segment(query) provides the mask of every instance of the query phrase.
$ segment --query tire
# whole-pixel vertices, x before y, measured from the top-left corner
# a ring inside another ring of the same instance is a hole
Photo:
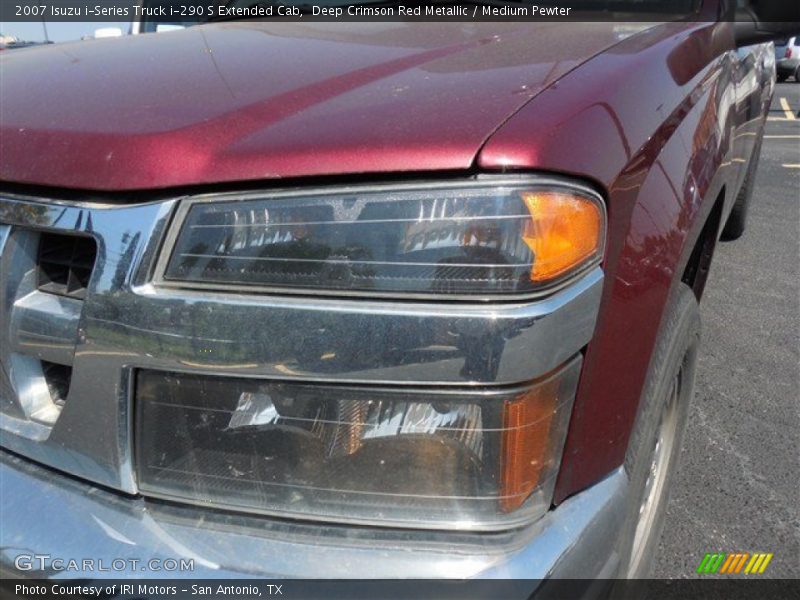
[[[652,570],[654,557],[663,528],[670,485],[676,470],[689,407],[693,394],[700,333],[700,318],[697,300],[689,287],[681,282],[668,304],[649,369],[642,398],[625,459],[625,469],[629,477],[629,491],[626,503],[626,516],[619,543],[620,569],[619,578],[647,578]]]
[[[800,83],[800,66],[798,66],[794,73],[795,82],[798,83]]]
[[[754,189],[755,180],[761,152],[761,139],[760,137],[754,149],[746,175],[727,220],[724,228],[720,237],[721,241],[732,241],[740,238],[746,229],[747,216]]]

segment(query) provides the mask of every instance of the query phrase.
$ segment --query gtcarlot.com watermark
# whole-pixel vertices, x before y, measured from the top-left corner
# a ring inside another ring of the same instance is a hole
[[[165,573],[194,571],[194,559],[178,558],[171,558],[140,560],[133,558],[83,558],[79,559],[55,557],[48,554],[19,554],[14,559],[15,568],[21,571],[66,572],[84,573],[91,572],[118,572],[122,573],[143,572],[154,572]]]

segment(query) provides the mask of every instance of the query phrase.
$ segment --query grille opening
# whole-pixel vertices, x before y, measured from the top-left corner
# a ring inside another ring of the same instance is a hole
[[[48,233],[44,233],[40,235],[38,265],[38,286],[41,291],[82,299],[84,298],[95,262],[97,250],[94,239],[86,237]]]
[[[71,379],[72,369],[71,367],[49,362],[43,360],[41,363],[44,377],[50,392],[52,403],[62,408],[65,403],[68,393]]]

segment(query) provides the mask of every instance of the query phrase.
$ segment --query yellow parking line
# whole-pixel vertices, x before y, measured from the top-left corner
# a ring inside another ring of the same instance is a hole
[[[782,164],[782,167],[786,168],[795,169],[800,169],[800,164]]]
[[[779,100],[781,106],[784,112],[786,119],[791,121],[796,119],[796,118],[786,98],[782,96]]]
[[[765,140],[766,139],[800,139],[800,135],[764,135]]]
[[[785,117],[768,117],[767,120],[770,121],[793,121],[798,120],[791,108],[786,98],[784,97],[779,98],[779,103],[784,113]]]

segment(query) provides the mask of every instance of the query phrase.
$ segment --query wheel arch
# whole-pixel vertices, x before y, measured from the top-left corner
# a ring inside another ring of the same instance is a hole
[[[714,251],[719,238],[719,233],[721,229],[725,198],[725,187],[720,191],[693,247],[680,280],[691,288],[698,302],[702,299],[703,294],[709,273]]]

